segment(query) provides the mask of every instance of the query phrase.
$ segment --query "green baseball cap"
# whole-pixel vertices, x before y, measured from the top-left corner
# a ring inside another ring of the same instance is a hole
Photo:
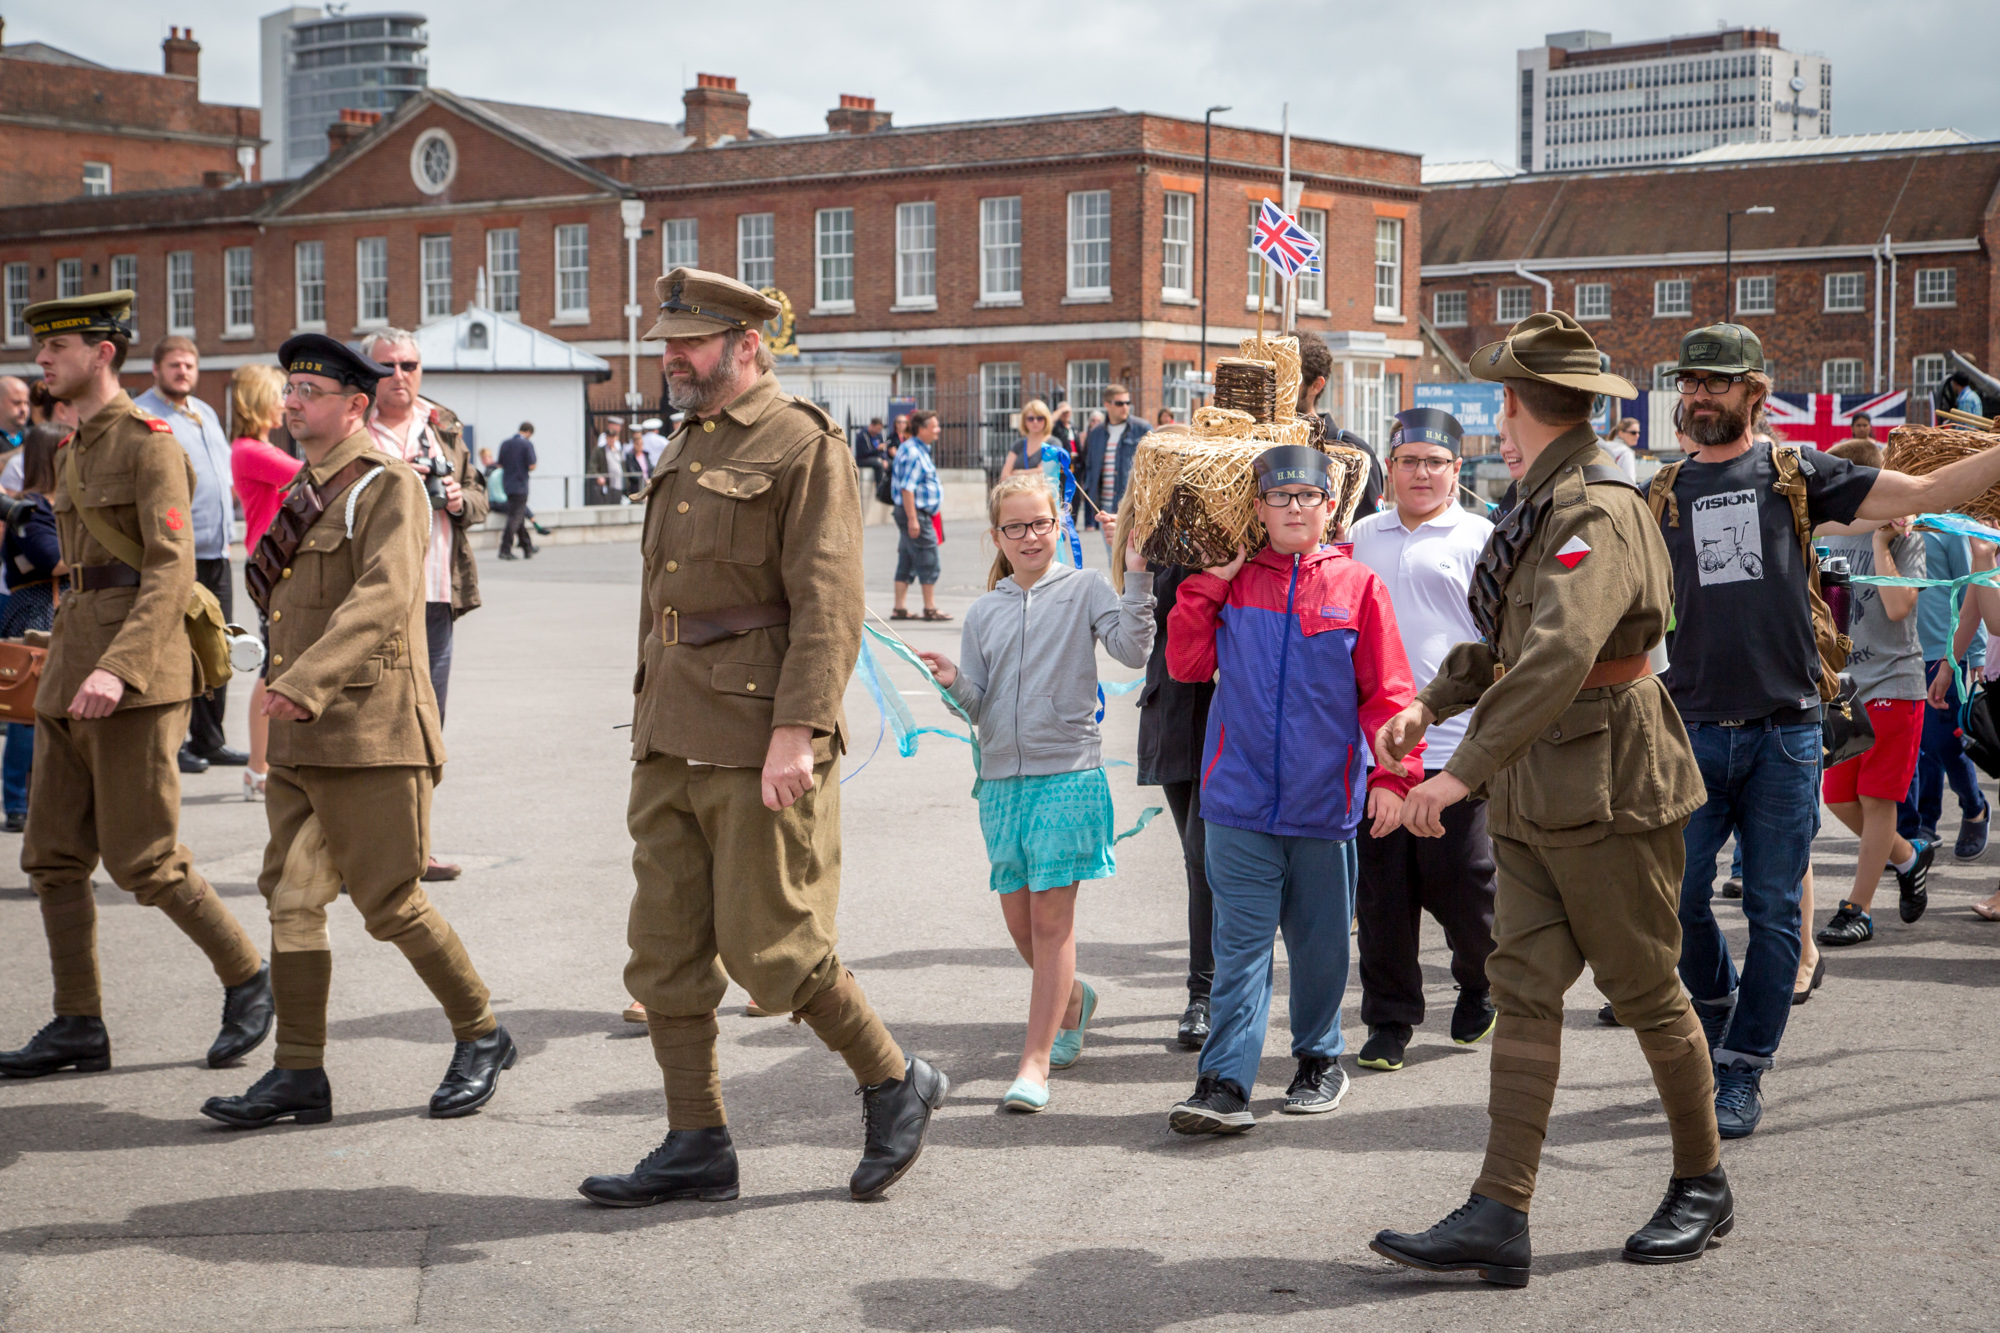
[[[1739,374],[1764,371],[1764,360],[1760,340],[1752,330],[1739,324],[1719,323],[1692,331],[1682,339],[1675,373],[1704,371],[1722,374]]]

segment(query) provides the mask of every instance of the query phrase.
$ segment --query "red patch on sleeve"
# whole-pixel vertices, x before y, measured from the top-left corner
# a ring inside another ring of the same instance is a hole
[[[170,508],[166,511],[165,520],[166,525],[170,530],[177,531],[182,529],[185,523],[184,517],[177,508]]]
[[[148,416],[145,420],[149,430],[158,433],[172,433],[172,427],[162,420]]]

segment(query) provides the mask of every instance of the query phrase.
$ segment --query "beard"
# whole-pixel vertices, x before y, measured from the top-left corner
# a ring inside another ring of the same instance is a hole
[[[1747,407],[1739,408],[1717,403],[1712,416],[1697,416],[1691,406],[1683,405],[1680,410],[1682,433],[1699,446],[1714,447],[1728,444],[1742,438],[1747,432],[1751,413]]]
[[[733,381],[733,342],[725,342],[724,354],[707,375],[695,374],[691,362],[681,361],[668,362],[667,369],[685,368],[689,373],[687,379],[678,383],[669,375],[667,382],[667,395],[670,406],[677,410],[701,413],[722,405],[717,400]]]

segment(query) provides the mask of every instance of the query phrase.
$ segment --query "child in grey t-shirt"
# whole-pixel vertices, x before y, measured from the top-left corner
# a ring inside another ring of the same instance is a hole
[[[1927,696],[1927,686],[1915,612],[1918,590],[1856,583],[1851,586],[1849,635],[1853,642],[1846,673],[1856,681],[1856,700],[1864,704],[1878,699],[1921,700]],[[1891,574],[1911,578],[1926,578],[1926,552],[1922,535],[1910,531],[1906,519],[1876,528],[1869,536],[1822,536],[1818,543],[1834,556],[1847,558],[1851,575]]]

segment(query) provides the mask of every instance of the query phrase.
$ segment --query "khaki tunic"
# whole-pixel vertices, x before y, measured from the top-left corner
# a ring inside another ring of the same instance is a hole
[[[195,579],[191,467],[185,451],[166,424],[140,410],[122,390],[58,451],[52,500],[63,557],[71,569],[121,563],[90,534],[77,510],[86,507],[144,551],[139,586],[71,593],[65,588],[54,618],[50,648],[36,702],[38,713],[61,718],[88,674],[101,667],[126,682],[119,710],[183,702],[199,692],[197,667],[184,620]],[[79,485],[73,494],[67,477],[73,460]]]

